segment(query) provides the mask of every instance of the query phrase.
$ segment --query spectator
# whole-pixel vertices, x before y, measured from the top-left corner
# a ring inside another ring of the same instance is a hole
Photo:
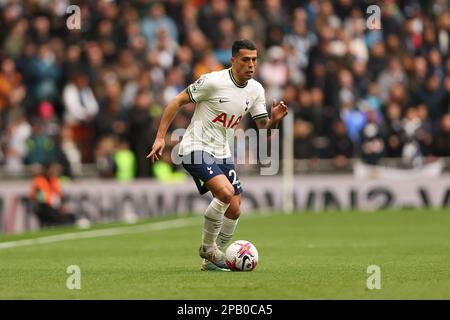
[[[196,63],[201,60],[204,56],[205,51],[211,50],[211,49],[205,36],[202,32],[202,31],[198,29],[193,29],[187,36],[186,40],[186,44],[192,51],[193,58],[193,62]]]
[[[381,73],[385,68],[387,64],[387,61],[385,51],[385,46],[383,42],[379,41],[375,43],[371,49],[369,59],[368,66],[368,70],[370,75],[372,79],[377,79]]]
[[[202,74],[203,74],[211,72],[216,71],[222,70],[224,67],[217,60],[214,55],[212,51],[208,51],[204,52],[202,57],[200,61],[194,66],[194,77],[196,81]]]
[[[174,169],[172,165],[171,153],[167,148],[163,153],[161,160],[155,162],[153,168],[154,176],[158,181],[167,183],[174,182],[179,182],[184,181],[188,178],[185,172],[180,170]]]
[[[37,15],[37,16],[33,18],[31,25],[31,38],[35,40],[36,43],[41,44],[48,43],[50,39],[50,21],[48,17],[44,15]]]
[[[226,37],[222,36],[217,49],[214,50],[214,54],[218,62],[224,66],[225,68],[229,68],[231,65],[230,59],[232,54],[231,49],[231,41]]]
[[[436,156],[443,157],[449,157],[450,155],[450,114],[445,114],[442,118],[440,122],[440,126],[438,130],[435,138],[434,149],[434,153]]]
[[[382,103],[387,103],[389,96],[389,92],[394,84],[399,84],[403,85],[405,82],[405,75],[402,69],[402,67],[398,58],[391,58],[389,61],[388,68],[380,73],[377,82],[379,90],[379,95]]]
[[[88,77],[80,71],[78,71],[72,75],[71,80],[64,88],[62,96],[65,107],[64,119],[67,124],[75,126],[84,123],[89,123],[98,112],[99,107],[97,101],[89,84]]]
[[[370,81],[369,77],[367,73],[366,64],[363,60],[354,60],[352,63],[352,69],[354,84],[355,89],[354,89],[357,100],[362,99],[368,95],[369,91]],[[375,108],[379,108],[380,104],[374,101],[378,93],[378,89],[375,85],[372,89],[372,102],[375,102],[376,105]]]
[[[17,114],[13,115],[10,121],[6,130],[6,148],[5,165],[8,170],[15,172],[20,172],[23,168],[23,163],[26,156],[27,150],[27,140],[30,136],[32,131],[31,127],[22,111],[19,111]]]
[[[447,9],[447,11],[443,11],[438,17],[436,22],[437,30],[437,38],[438,46],[442,55],[444,55],[448,56],[450,49],[450,40],[449,36],[448,31],[450,28],[450,13]]]
[[[22,83],[22,76],[16,69],[14,61],[10,58],[6,58],[1,62],[0,79],[0,114],[6,114],[9,108],[13,106],[19,105],[24,98],[26,93],[25,88]]]
[[[445,78],[444,83],[444,97],[440,106],[440,116],[442,116],[446,114],[450,114],[450,74]],[[450,63],[450,58],[449,61]]]
[[[401,106],[402,110],[405,110],[411,103],[411,98],[408,94],[405,89],[405,86],[399,83],[396,83],[390,88],[389,93],[389,97],[388,102],[396,103]]]
[[[58,98],[58,89],[57,84],[61,76],[59,67],[56,61],[55,53],[48,43],[44,43],[38,47],[36,56],[31,60],[31,73],[34,80],[32,86],[29,87],[32,101],[37,102],[44,100],[56,101]]]
[[[445,76],[444,71],[441,54],[437,48],[431,48],[429,52],[427,58],[428,58],[429,68],[429,73],[434,75],[438,77],[439,82],[441,82]]]
[[[124,50],[120,52],[116,67],[115,68],[115,74],[117,75],[118,79],[122,84],[128,81],[132,81],[138,78],[140,70],[139,66],[134,59],[134,58],[130,50]]]
[[[365,66],[369,57],[369,51],[365,41],[364,35],[365,23],[366,22],[360,9],[356,7],[353,7],[350,12],[347,18],[344,19],[344,29],[347,36],[349,37],[348,46],[349,53],[354,60],[361,62]]]
[[[427,62],[425,58],[421,56],[414,58],[414,62],[415,70],[413,77],[408,80],[411,82],[409,86],[414,94],[417,95],[417,94],[424,86],[425,81],[427,76],[428,70]]]
[[[341,116],[346,126],[347,131],[351,139],[354,144],[359,144],[361,139],[360,133],[363,129],[366,124],[367,119],[365,113],[355,107],[348,107],[345,105],[350,105],[354,102],[348,97],[344,97],[342,110],[341,111]]]
[[[383,33],[386,39],[389,35],[396,34],[401,27],[400,22],[402,18],[401,12],[398,9],[397,3],[393,2],[387,2],[383,4],[381,10],[383,13],[381,23],[383,26]]]
[[[199,27],[197,23],[197,17],[198,9],[195,5],[195,4],[190,2],[186,2],[183,6],[181,15],[182,15],[178,30],[180,33],[179,37],[180,43],[184,43],[189,33],[194,30],[199,29]]]
[[[135,18],[125,24],[124,39],[121,40],[120,43],[126,43],[128,48],[132,51],[135,56],[140,58],[137,60],[143,61],[147,47],[146,39],[141,35],[140,30],[139,21]]]
[[[136,160],[134,155],[130,149],[127,140],[121,139],[117,145],[117,149],[114,154],[114,158],[115,178],[119,181],[125,182],[133,180],[135,176],[136,164]]]
[[[323,92],[318,88],[313,88],[310,90],[311,100],[311,121],[313,125],[315,133],[319,135],[325,135],[328,131],[325,126],[329,125],[330,120],[327,115],[325,109]]]
[[[308,65],[309,61],[309,53],[312,47],[316,45],[318,40],[316,35],[312,32],[307,29],[307,17],[305,11],[301,9],[298,9],[297,14],[297,18],[292,23],[292,33],[284,36],[283,43],[285,46],[289,46],[293,48],[297,58],[299,62],[299,67],[305,70]]]
[[[405,117],[403,120],[403,127],[404,141],[402,151],[402,159],[404,164],[409,167],[414,167],[419,166],[423,164],[423,156],[417,136],[417,133],[422,124],[417,111],[416,107],[411,107],[406,110]]]
[[[334,124],[333,129],[333,137],[331,140],[331,155],[333,158],[334,164],[337,169],[343,169],[347,167],[349,163],[349,159],[353,158],[354,152],[353,142],[349,137],[347,133],[346,127],[343,121],[338,119]]]
[[[356,86],[354,84],[354,79],[353,75],[351,71],[347,69],[343,69],[339,71],[338,78],[339,83],[338,92],[338,102],[342,109],[343,108],[351,107],[355,106],[357,98],[355,91]]]
[[[298,100],[297,97],[301,97],[301,93],[302,92],[298,93],[298,89],[294,84],[290,83],[288,83],[284,88],[283,94],[283,98],[285,102],[289,107],[291,112],[294,113],[295,118],[300,117],[301,117],[300,110],[300,105]]]
[[[75,142],[82,152],[82,159],[84,162],[89,161],[91,157],[90,153],[90,149],[94,133],[93,130],[92,122],[99,110],[99,106],[91,88],[89,85],[87,76],[79,71],[72,76],[71,80],[64,88],[62,95],[65,110],[64,117],[65,123],[69,125],[73,133],[73,137]]]
[[[432,123],[428,116],[428,108],[422,104],[417,106],[417,115],[420,120],[421,124],[416,133],[416,137],[418,141],[420,146],[421,154],[425,156],[429,156],[432,154],[433,140],[433,132]]]
[[[69,213],[63,203],[63,193],[58,176],[60,168],[58,164],[53,163],[49,165],[45,165],[42,172],[33,178],[31,190],[31,198],[33,205],[34,211],[37,216],[42,227],[52,226],[66,224],[73,224],[75,221],[75,216],[71,213]]]
[[[366,104],[369,108],[378,112],[381,112],[381,101],[378,96],[378,87],[376,83],[374,82],[370,82],[368,86],[368,89],[367,94],[364,99]]]
[[[126,139],[136,158],[136,176],[150,176],[151,166],[138,154],[148,147],[142,137],[152,135],[154,120],[160,115],[162,107],[169,98],[205,73],[229,65],[229,44],[236,38],[251,38],[256,42],[260,56],[257,78],[267,85],[268,101],[283,96],[297,119],[309,123],[317,157],[331,157],[336,152],[334,123],[343,122],[355,152],[361,150],[360,140],[367,128],[366,109],[375,110],[381,131],[385,133],[385,156],[400,157],[412,150],[411,146],[417,144],[421,157],[445,153],[443,117],[450,113],[449,5],[444,1],[417,5],[394,1],[382,4],[382,30],[368,30],[365,26],[364,11],[368,5],[348,0],[302,1],[273,0],[197,1],[99,1],[94,4],[80,1],[82,30],[64,31],[66,12],[50,1],[16,1],[3,7],[0,40],[3,49],[0,59],[0,164],[17,170],[24,164],[57,161],[63,165],[65,174],[72,171],[75,177],[82,163],[98,163],[100,176],[114,178],[115,139]],[[195,108],[193,104],[183,108],[170,130],[185,125]],[[339,155],[335,165],[345,167],[346,161]],[[342,144],[349,143],[341,131]],[[248,127],[251,121],[243,121],[241,125]]]
[[[314,134],[313,129],[311,124],[307,122],[300,119],[296,119],[294,125],[294,154],[296,159],[313,159],[317,157],[316,149],[314,145]]]
[[[285,11],[280,0],[264,0],[264,6],[262,9],[265,14],[266,24],[266,29],[265,33],[266,35],[265,44],[267,47],[278,46],[282,45],[284,31],[288,21],[286,12]]]
[[[157,39],[154,44],[151,45],[151,50],[155,52],[158,56],[158,60],[159,64],[164,70],[168,70],[173,66],[174,62],[174,58],[177,50],[178,50],[178,46],[177,42],[169,37],[166,29],[160,29],[157,34]],[[136,76],[132,77],[136,79]],[[131,59],[131,54],[130,57]]]
[[[19,18],[16,22],[12,28],[10,33],[6,37],[4,42],[5,54],[13,58],[14,59],[18,58],[21,54],[24,48],[26,40],[26,33],[29,27],[28,21],[24,18]]]
[[[95,89],[95,85],[99,80],[105,61],[104,54],[100,46],[97,42],[93,41],[87,43],[84,47],[84,52],[86,56],[87,68],[84,73],[87,77],[86,83],[83,85],[88,86],[89,79],[93,85],[92,88]],[[81,72],[82,74],[84,70],[77,69],[79,70],[75,71],[73,77],[77,77],[76,74]],[[71,83],[70,81],[67,83]],[[63,93],[64,96],[64,90]]]
[[[79,45],[71,45],[67,47],[67,48],[62,66],[62,83],[66,83],[70,81],[70,77],[80,69],[86,69],[82,61],[82,51]]]
[[[148,147],[152,142],[152,138],[155,133],[153,117],[152,119],[149,106],[154,106],[153,96],[147,90],[140,90],[135,98],[135,102],[129,113],[129,130],[128,132],[131,150],[132,150],[136,157],[136,177],[149,177],[151,172],[151,162],[145,157],[148,153]]]
[[[267,53],[267,61],[263,62],[259,68],[259,75],[266,88],[267,95],[272,98],[278,100],[281,98],[282,90],[283,86],[286,85],[289,79],[288,68],[287,64],[285,62],[285,53],[282,47],[274,46],[269,49]]]
[[[115,27],[111,19],[103,19],[98,22],[96,31],[95,40],[98,44],[107,60],[112,60],[117,56],[118,50],[118,45],[117,32],[114,31]],[[99,4],[101,3],[105,4],[107,1],[100,1]]]
[[[121,104],[123,112],[126,113],[131,109],[137,96],[138,92],[143,91],[151,91],[151,80],[150,73],[146,70],[141,70],[137,78],[126,82],[123,87],[120,104]]]
[[[218,48],[221,37],[220,25],[223,19],[231,17],[231,12],[228,5],[227,1],[223,0],[213,0],[207,5],[202,7],[199,11],[197,21],[198,25],[202,31],[206,36],[212,43],[213,49]]]
[[[401,108],[398,104],[390,103],[387,108],[386,115],[386,123],[387,127],[386,136],[386,156],[390,157],[397,158],[401,157],[403,146],[403,134],[402,113]]]
[[[164,91],[162,93],[163,100],[163,104],[165,105],[180,92],[184,89],[184,85],[185,81],[183,75],[183,73],[179,68],[175,67],[168,71],[166,78],[166,83]]]
[[[362,160],[366,163],[372,165],[376,165],[385,154],[384,134],[382,129],[378,122],[377,113],[373,110],[368,110],[366,114],[367,114],[367,122],[364,126],[360,133],[361,153]]]
[[[115,141],[112,136],[104,136],[98,142],[95,149],[94,158],[97,170],[101,178],[113,178],[114,176],[115,165],[114,161]]]
[[[60,128],[59,119],[56,117],[54,105],[48,101],[43,101],[37,105],[37,115],[42,124],[42,128],[44,133],[48,136],[54,139],[58,136],[60,132]]]
[[[187,46],[183,46],[179,48],[179,49],[176,56],[177,63],[177,67],[182,71],[186,82],[191,84],[194,80],[195,81],[193,73],[192,65],[193,59],[193,53],[191,49]]]
[[[171,39],[178,42],[178,31],[174,22],[170,17],[166,15],[165,9],[163,4],[159,2],[154,2],[150,7],[148,11],[148,15],[142,20],[141,25],[141,32],[144,36],[148,44],[151,45],[156,38],[158,32],[162,27],[166,30]]]
[[[419,103],[425,104],[428,109],[428,111],[431,121],[437,121],[440,114],[440,111],[442,102],[445,98],[445,92],[443,88],[440,84],[440,81],[438,75],[432,74],[427,78],[425,82],[425,86],[419,93]]]
[[[32,131],[31,135],[27,138],[26,142],[27,146],[27,152],[25,156],[24,163],[27,164],[47,164],[56,160],[56,152],[54,139],[48,135],[43,131],[43,125],[41,120],[35,119],[32,123]]]
[[[66,158],[70,167],[69,171],[70,173],[70,178],[73,175],[81,175],[82,164],[81,153],[79,149],[76,145],[74,140],[72,131],[68,125],[61,128],[60,141],[60,147],[62,152]]]
[[[257,45],[261,45],[265,44],[266,40],[266,22],[265,20],[255,7],[252,6],[252,0],[236,0],[235,10],[233,10],[233,16],[236,28],[236,29],[240,35],[239,38],[253,39]],[[247,33],[245,35],[241,33]]]
[[[113,135],[117,137],[126,135],[127,126],[125,118],[125,113],[122,109],[121,104],[121,87],[120,83],[114,74],[111,74],[105,77],[105,95],[101,102],[101,112],[97,113],[93,121],[95,128],[95,135],[98,137],[102,137],[106,135]]]

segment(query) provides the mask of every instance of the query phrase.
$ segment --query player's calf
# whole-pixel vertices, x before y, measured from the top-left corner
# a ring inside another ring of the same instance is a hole
[[[228,208],[229,204],[223,202],[214,197],[210,204],[206,210],[204,215],[203,228],[202,241],[202,245],[206,251],[210,251],[215,245],[217,237],[221,229],[224,214]]]

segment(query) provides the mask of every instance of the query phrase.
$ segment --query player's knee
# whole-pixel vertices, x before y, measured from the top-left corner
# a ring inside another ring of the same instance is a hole
[[[233,220],[237,220],[239,218],[240,214],[240,205],[238,204],[234,204],[232,203],[228,209],[225,215],[226,215],[226,217]]]
[[[214,196],[217,198],[221,201],[225,203],[230,203],[234,194],[234,188],[230,185],[228,185],[223,187],[217,192],[218,193]]]

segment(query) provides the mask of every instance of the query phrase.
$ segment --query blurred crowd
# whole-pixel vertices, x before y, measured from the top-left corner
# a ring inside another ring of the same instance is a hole
[[[245,38],[256,41],[259,59],[256,77],[265,87],[268,105],[274,99],[286,101],[294,117],[294,152],[297,159],[310,159],[312,168],[316,159],[332,159],[336,169],[348,168],[350,158],[357,157],[372,165],[385,157],[402,158],[406,165],[419,165],[430,159],[450,156],[450,13],[447,1],[392,0],[380,1],[344,0],[253,0],[174,0],[158,1],[144,0],[126,1],[118,0],[80,1],[56,0],[0,0],[0,164],[10,171],[21,171],[26,164],[60,162],[67,177],[80,175],[81,163],[95,163],[102,177],[115,177],[121,180],[152,176],[161,179],[171,179],[170,140],[164,157],[166,164],[156,170],[146,157],[154,138],[160,116],[169,100],[204,73],[229,67],[233,40]],[[194,108],[192,104],[182,107],[170,130],[187,127]],[[80,7],[81,30],[69,30],[66,23],[71,14],[65,10],[71,3]],[[368,5],[377,5],[381,11],[380,29],[368,28]],[[253,123],[248,118],[241,126],[252,127]]]

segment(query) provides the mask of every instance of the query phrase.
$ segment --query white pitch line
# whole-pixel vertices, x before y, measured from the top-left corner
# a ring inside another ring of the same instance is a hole
[[[81,232],[77,232],[41,237],[37,238],[6,242],[0,242],[0,250],[3,249],[13,248],[22,246],[51,243],[69,240],[104,237],[128,234],[141,233],[153,231],[172,229],[184,227],[199,224],[199,220],[192,218],[183,218],[175,220],[152,223],[143,225],[126,227],[121,227]]]

